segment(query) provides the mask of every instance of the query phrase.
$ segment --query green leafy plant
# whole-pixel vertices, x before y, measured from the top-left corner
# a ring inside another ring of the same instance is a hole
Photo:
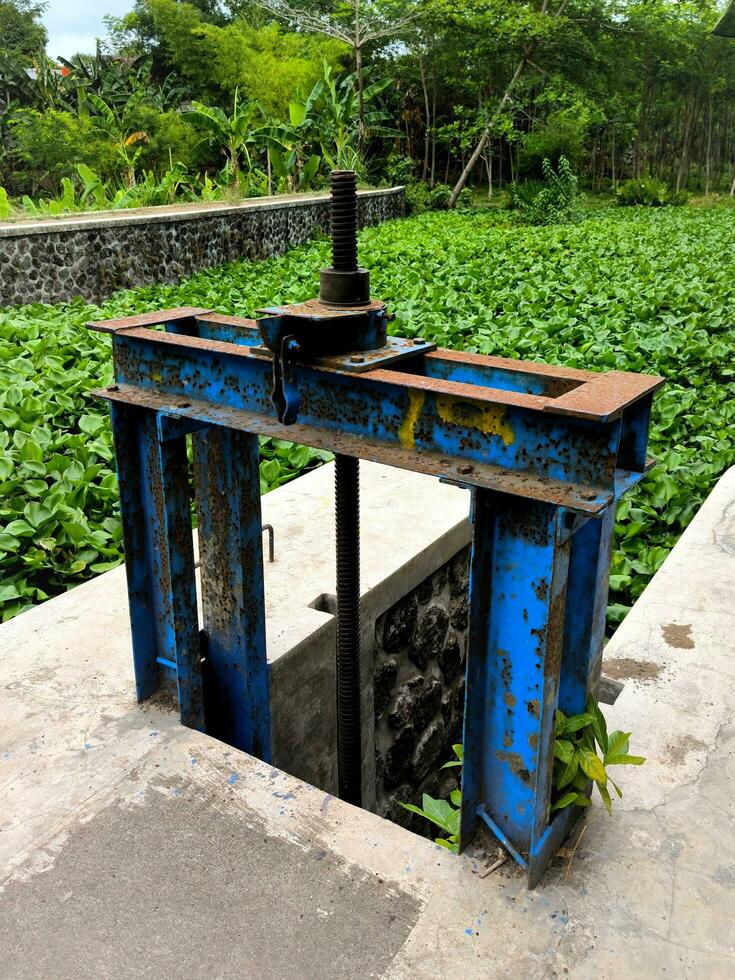
[[[263,113],[257,102],[242,99],[237,88],[234,94],[232,113],[229,113],[216,106],[208,106],[196,100],[192,102],[190,113],[201,121],[209,129],[205,141],[218,145],[227,156],[233,183],[237,180],[244,157],[245,170],[250,170],[253,164],[251,152],[269,145],[272,141],[270,128],[265,123]]]
[[[591,781],[596,785],[608,813],[612,813],[612,803],[607,784],[612,785],[618,796],[622,798],[622,792],[607,772],[608,767],[616,765],[643,765],[645,758],[628,754],[631,733],[616,731],[608,734],[604,716],[592,694],[587,699],[585,712],[568,717],[558,710],[555,717],[554,758],[551,813],[574,805],[585,807],[590,806],[589,791]],[[422,817],[444,832],[448,836],[436,838],[435,842],[453,852],[457,852],[461,806],[461,790],[451,791],[449,800],[438,800],[424,793],[421,807],[408,803],[399,804],[405,809]],[[442,768],[461,767],[463,763],[463,745],[457,743],[453,748],[456,758],[446,763]]]
[[[458,841],[461,806],[461,791],[457,789],[451,792],[449,801],[435,799],[427,794],[423,794],[421,807],[406,803],[400,803],[403,808],[424,818],[446,833],[447,837],[434,838],[436,843],[455,853],[458,849]],[[456,758],[446,763],[442,768],[461,767],[463,760],[463,744],[456,744],[452,746]]]
[[[604,716],[592,694],[587,697],[585,712],[567,717],[558,709],[555,716],[554,762],[552,781],[552,812],[573,805],[585,807],[590,805],[588,792],[591,781],[596,785],[608,813],[612,813],[612,802],[608,786],[612,785],[619,798],[623,793],[609,775],[608,767],[616,765],[642,765],[646,758],[628,754],[631,733],[616,731],[608,734]]]
[[[543,178],[541,182],[528,182],[521,188],[514,188],[511,193],[513,205],[522,221],[532,225],[544,225],[576,222],[582,218],[582,212],[577,178],[568,159],[562,155],[555,170],[549,159],[544,159],[542,164]]]
[[[622,206],[645,206],[649,207],[680,206],[686,204],[689,194],[685,191],[671,191],[663,181],[650,177],[639,179],[632,179],[625,182],[618,187],[616,193],[617,203]]]

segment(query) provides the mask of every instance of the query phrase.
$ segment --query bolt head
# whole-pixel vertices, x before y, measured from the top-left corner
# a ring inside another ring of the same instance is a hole
[[[358,364],[364,363],[366,357],[359,355],[353,355],[350,359],[351,363]]]
[[[458,467],[458,472],[463,475],[468,475],[474,471],[474,466],[470,464],[464,464]]]

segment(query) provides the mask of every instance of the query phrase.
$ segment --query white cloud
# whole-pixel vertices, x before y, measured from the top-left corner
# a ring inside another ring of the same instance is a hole
[[[49,35],[47,49],[49,56],[69,58],[77,53],[94,53],[96,45],[96,37],[104,38],[107,32],[102,18],[107,14],[120,16],[132,10],[134,0],[103,0],[102,4],[91,0],[50,0],[42,18]]]

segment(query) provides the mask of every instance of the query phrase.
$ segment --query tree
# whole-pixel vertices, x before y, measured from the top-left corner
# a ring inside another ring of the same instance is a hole
[[[31,56],[44,48],[47,41],[47,31],[38,19],[46,7],[45,3],[30,2],[30,0],[1,0],[0,5],[0,44],[5,50]]]
[[[537,29],[539,33],[533,33],[524,46],[522,55],[500,101],[488,120],[480,138],[470,158],[459,177],[451,193],[448,204],[449,208],[453,208],[456,204],[460,194],[471,172],[481,156],[498,120],[502,115],[513,94],[518,83],[525,70],[531,62],[531,58],[546,26],[543,22],[545,18],[550,16],[558,20],[562,15],[567,4],[567,0],[560,0],[553,13],[549,14],[551,0],[542,0],[540,11],[540,18]]]
[[[365,111],[365,87],[363,53],[366,46],[395,36],[418,16],[418,8],[410,10],[412,3],[400,4],[404,11],[409,6],[409,12],[396,16],[392,7],[368,0],[346,0],[344,5],[347,15],[344,20],[317,9],[308,9],[292,5],[289,0],[253,0],[253,3],[277,17],[302,29],[331,37],[350,46],[354,55],[358,97],[358,142],[361,149],[367,134]]]

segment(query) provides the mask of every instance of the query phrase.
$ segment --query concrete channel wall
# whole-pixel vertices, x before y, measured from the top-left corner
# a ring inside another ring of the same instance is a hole
[[[173,282],[206,268],[233,261],[261,259],[283,254],[287,250],[329,230],[329,196],[325,193],[253,199],[236,205],[214,203],[103,212],[32,221],[0,223],[0,305],[7,306],[38,302],[56,303],[79,297],[98,303],[118,289]],[[361,228],[405,215],[404,187],[358,192],[358,217]]]

